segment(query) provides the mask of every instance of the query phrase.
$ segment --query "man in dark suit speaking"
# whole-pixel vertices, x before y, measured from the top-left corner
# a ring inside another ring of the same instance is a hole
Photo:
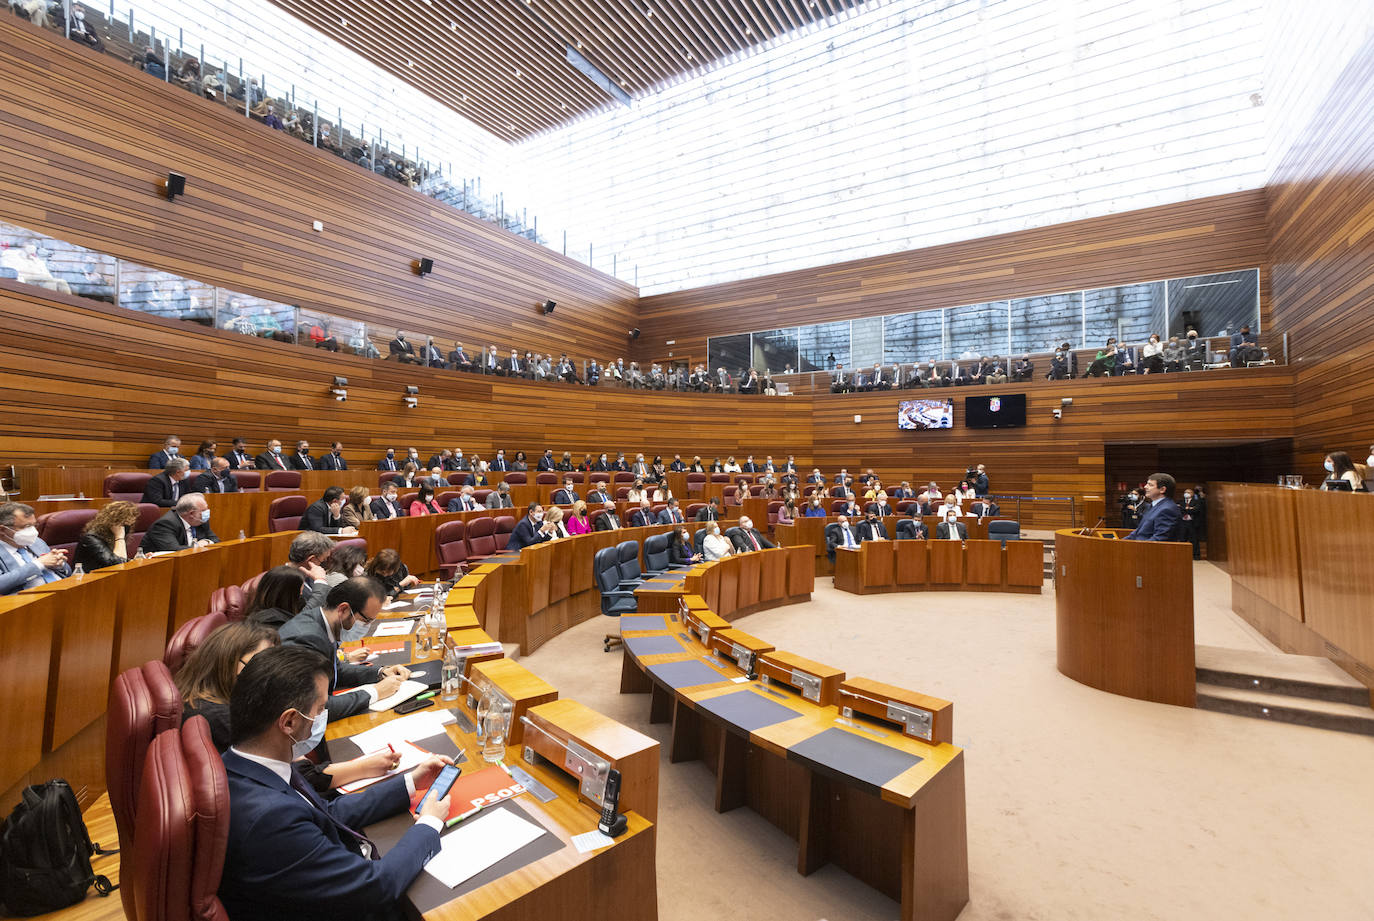
[[[1144,491],[1145,497],[1150,504],[1136,528],[1123,539],[1129,540],[1156,541],[1174,541],[1179,539],[1178,535],[1181,512],[1172,498],[1176,483],[1172,475],[1157,473],[1150,476],[1146,483]]]
[[[413,791],[427,789],[449,758],[431,755],[411,772],[400,774],[328,803],[321,800],[291,763],[324,737],[329,661],[313,649],[287,644],[254,656],[237,679],[230,702],[231,746],[223,757],[231,806],[228,839],[218,894],[231,918],[241,919],[346,917],[375,918],[399,917],[404,892],[440,847],[439,834],[450,808],[449,797],[427,800],[415,824],[379,859],[371,841],[355,830],[408,810]]]
[[[140,547],[147,552],[172,551],[218,543],[218,539],[209,526],[210,512],[204,496],[199,493],[188,493],[179,499],[176,505],[150,526]]]

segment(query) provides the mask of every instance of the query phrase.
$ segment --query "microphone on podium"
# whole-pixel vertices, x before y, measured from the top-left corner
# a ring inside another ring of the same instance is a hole
[[[1103,524],[1105,520],[1105,516],[1099,518],[1097,522],[1092,526],[1084,529],[1079,532],[1079,536],[1088,536],[1094,534],[1097,528]]]

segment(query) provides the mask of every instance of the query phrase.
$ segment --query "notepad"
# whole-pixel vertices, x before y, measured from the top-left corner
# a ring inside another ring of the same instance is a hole
[[[390,743],[401,757],[399,764],[395,769],[383,775],[361,779],[357,781],[338,787],[341,793],[352,793],[369,786],[382,780],[412,769],[417,766],[428,757],[430,753],[426,752],[407,742],[399,741],[394,743]]]
[[[378,623],[371,636],[379,638],[408,635],[414,629],[414,622],[408,618],[399,620]]]
[[[428,738],[445,732],[445,726],[455,720],[455,713],[449,710],[437,709],[426,709],[385,723],[351,737],[351,741],[363,752],[376,750],[397,742]]]
[[[369,709],[374,712],[382,712],[390,709],[430,689],[426,682],[407,679],[401,682],[400,687],[391,695],[371,703]]]
[[[425,865],[425,871],[449,888],[455,887],[534,841],[546,833],[543,827],[519,817],[507,810],[496,810],[461,824],[442,837],[440,851]]]

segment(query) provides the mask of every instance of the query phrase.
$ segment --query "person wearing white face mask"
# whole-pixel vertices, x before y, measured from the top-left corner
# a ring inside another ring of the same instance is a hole
[[[341,516],[345,500],[343,488],[336,486],[326,488],[321,499],[313,503],[306,509],[299,522],[299,530],[307,530],[329,535],[350,536],[356,535],[357,531],[356,527],[344,526]]]
[[[702,545],[703,554],[706,561],[716,561],[732,555],[733,547],[731,541],[723,536],[718,521],[710,521],[707,526],[708,530]]]
[[[370,918],[394,914],[406,890],[440,848],[439,834],[450,808],[449,796],[427,798],[417,820],[379,860],[372,842],[356,830],[384,818],[405,813],[416,790],[426,789],[451,759],[431,755],[413,770],[378,782],[357,793],[324,803],[291,763],[296,756],[315,747],[324,734],[331,662],[312,649],[286,644],[254,655],[237,678],[230,697],[231,746],[223,757],[230,803],[228,836],[218,894],[231,918],[307,917],[320,916],[324,902],[345,907],[349,917]]]
[[[544,516],[542,506],[537,501],[530,502],[527,508],[527,515],[518,522],[512,532],[507,544],[507,550],[517,551],[525,547],[552,539],[552,535],[543,527]]]
[[[151,477],[145,484],[141,502],[156,505],[162,508],[171,508],[184,495],[194,491],[192,483],[186,482],[189,475],[190,464],[184,458],[172,457],[165,466],[162,472]]]
[[[178,436],[173,435],[167,437],[161,450],[151,455],[147,465],[149,469],[160,470],[164,469],[171,458],[178,456],[181,442]]]
[[[38,536],[35,513],[30,506],[19,503],[5,503],[0,506],[0,595],[9,595],[24,589],[56,581],[71,574],[64,551],[51,549]]]
[[[943,520],[937,525],[937,539],[960,540],[967,540],[967,530],[965,525],[958,520],[958,514],[957,510],[945,512]]]
[[[189,493],[178,500],[175,506],[150,526],[140,546],[146,552],[165,552],[205,546],[220,542],[209,526],[210,512],[206,498],[200,493]]]

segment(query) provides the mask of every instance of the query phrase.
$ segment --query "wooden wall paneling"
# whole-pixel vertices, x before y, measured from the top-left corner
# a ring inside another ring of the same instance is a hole
[[[1267,243],[1265,191],[1249,190],[1131,212],[642,298],[635,356],[642,361],[672,352],[675,360],[705,361],[707,337],[946,307],[1265,266]],[[1267,329],[1268,287],[1266,273],[1261,271],[1261,308]]]
[[[1296,515],[1297,492],[1285,489],[1226,485],[1225,492],[1227,546],[1233,583],[1243,586],[1298,622],[1304,621],[1303,579]],[[1323,558],[1317,557],[1310,562],[1320,564]]]
[[[1321,464],[1327,451],[1346,450],[1361,463],[1372,440],[1367,417],[1374,386],[1367,369],[1374,356],[1374,40],[1368,41],[1352,60],[1309,125],[1297,137],[1267,187],[1275,324],[1289,331],[1297,370],[1294,403],[1304,409],[1297,419],[1296,467],[1310,482],[1323,476]]]
[[[225,288],[375,324],[387,338],[399,327],[439,338],[446,352],[456,337],[469,347],[492,344],[605,358],[625,354],[625,330],[635,325],[637,295],[632,286],[229,111],[12,16],[0,19],[0,110],[6,114],[0,158],[25,165],[0,174],[0,219],[102,252]],[[171,169],[187,175],[187,194],[173,204],[162,198],[156,184]],[[435,274],[420,279],[410,267],[421,256],[435,259]],[[556,313],[545,317],[535,307],[548,298],[558,302]],[[323,234],[310,229],[313,219],[325,223]]]

